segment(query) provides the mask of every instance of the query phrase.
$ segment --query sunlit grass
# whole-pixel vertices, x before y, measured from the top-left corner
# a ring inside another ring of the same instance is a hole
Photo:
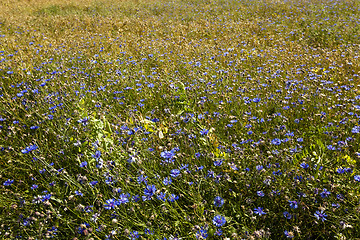
[[[0,235],[2,239],[74,239],[227,239],[287,238],[308,239],[349,239],[360,237],[359,213],[360,209],[359,136],[360,132],[358,112],[360,108],[359,1],[224,1],[220,0],[154,1],[115,1],[5,0],[0,3],[0,191]]]

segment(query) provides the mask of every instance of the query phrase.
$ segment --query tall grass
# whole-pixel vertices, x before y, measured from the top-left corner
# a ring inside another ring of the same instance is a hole
[[[0,3],[0,125],[0,235],[2,239],[238,239],[332,239],[352,239],[360,237],[359,108],[359,62],[359,1],[250,1],[197,0],[151,1],[59,1],[5,0]]]

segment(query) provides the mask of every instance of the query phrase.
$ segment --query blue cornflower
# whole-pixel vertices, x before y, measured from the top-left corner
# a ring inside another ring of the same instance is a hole
[[[171,160],[175,155],[175,151],[173,150],[169,151],[165,151],[161,152],[160,156],[163,158],[167,159],[166,160],[170,159]]]
[[[82,168],[87,166],[87,162],[85,161],[80,163],[80,167]]]
[[[265,196],[266,195],[262,192],[264,191],[257,191],[257,195],[261,197]]]
[[[41,202],[44,202],[48,200],[50,200],[52,195],[50,194],[46,194],[44,195],[43,195],[41,200],[43,201]]]
[[[81,125],[86,126],[88,124],[89,118],[87,117],[84,118],[77,121],[77,122],[83,124]]]
[[[29,146],[22,150],[20,151],[24,154],[26,154],[32,151],[37,149],[38,148],[37,145],[33,145]]]
[[[124,204],[129,202],[129,196],[130,198],[129,194],[120,194],[118,201],[119,204]]]
[[[200,132],[201,135],[204,136],[202,135],[207,135],[209,132],[210,131],[206,129],[202,129]]]
[[[5,186],[9,186],[15,181],[13,180],[7,179],[9,180],[7,180],[2,184]]]
[[[138,239],[140,236],[138,231],[134,231],[130,233],[130,239],[133,240]]]
[[[106,199],[106,204],[104,204],[104,208],[108,210],[114,209],[117,205],[116,201],[114,200],[116,199],[108,199],[107,201]]]
[[[97,150],[95,153],[95,154],[92,155],[93,158],[98,159],[101,157],[101,151]]]
[[[360,126],[357,126],[353,127],[351,132],[354,133],[360,133]]]
[[[294,209],[298,208],[298,204],[297,201],[289,201],[290,207],[290,208]]]
[[[163,184],[166,186],[171,184],[172,182],[171,178],[170,177],[166,177],[163,181]]]
[[[261,165],[257,165],[256,168],[256,170],[261,171],[263,168],[263,166]]]
[[[276,145],[280,145],[281,144],[281,140],[277,138],[276,138],[272,140],[271,139],[271,144]]]
[[[305,163],[301,163],[300,166],[301,167],[304,169],[305,169],[309,168],[309,164]]]
[[[360,175],[355,175],[354,178],[354,180],[360,182]]]
[[[170,172],[170,176],[174,178],[178,177],[180,174],[181,173],[179,169],[172,169]]]
[[[168,198],[169,203],[170,202],[174,202],[179,199],[179,196],[178,196],[174,194],[170,194]]]
[[[254,208],[254,213],[259,215],[259,216],[267,214],[263,211],[263,208],[261,207],[257,207],[259,208]]]
[[[226,221],[225,217],[224,217],[220,215],[216,215],[213,219],[213,221],[212,221],[215,226],[218,227],[222,227],[226,222]]]
[[[144,188],[144,193],[147,200],[151,199],[151,198],[155,193],[157,189],[156,189],[155,185],[147,185],[145,189]]]
[[[166,193],[161,192],[157,195],[157,199],[158,199],[165,202],[166,200]]]
[[[332,193],[330,192],[325,188],[324,187],[323,192],[320,193],[320,196],[323,198],[329,197],[328,196]]]
[[[137,181],[140,185],[143,181],[145,184],[147,183],[146,178],[147,180],[147,176],[142,175],[138,176]]]
[[[214,202],[214,206],[217,207],[222,207],[224,203],[224,199],[219,196],[217,196],[216,198],[215,196]]]
[[[319,220],[325,221],[327,216],[327,214],[323,212],[323,210],[319,211],[315,211],[317,212],[313,215]]]
[[[81,224],[78,228],[78,233],[81,234],[85,234],[85,230],[91,226],[89,224],[85,222],[86,223]]]
[[[201,228],[196,234],[196,238],[199,239],[206,239],[208,236],[208,232],[206,228],[202,227]]]
[[[214,161],[214,166],[221,166],[223,162],[221,159],[220,160]]]
[[[214,235],[221,236],[223,233],[221,229],[219,229],[221,228],[217,229],[215,233],[214,234]]]
[[[83,192],[82,194],[81,192],[77,190],[76,189],[75,194],[79,196],[83,196]]]
[[[291,220],[292,216],[289,212],[285,211],[286,212],[283,212],[284,217],[289,220],[290,218]]]

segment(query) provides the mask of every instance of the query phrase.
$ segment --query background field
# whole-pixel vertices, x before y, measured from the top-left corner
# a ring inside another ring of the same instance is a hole
[[[360,162],[359,158],[360,62],[360,1],[285,1],[185,0],[163,1],[17,0],[1,0],[0,6],[0,238],[5,239],[228,239],[331,239],[360,239]]]

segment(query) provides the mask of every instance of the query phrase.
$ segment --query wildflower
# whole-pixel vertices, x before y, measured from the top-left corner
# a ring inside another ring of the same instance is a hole
[[[289,201],[290,207],[290,208],[294,209],[298,208],[298,204],[297,201]]]
[[[216,198],[215,196],[214,202],[214,206],[217,207],[222,207],[224,203],[224,199],[219,196],[217,196]]]
[[[267,214],[263,211],[263,208],[261,207],[257,207],[259,208],[254,208],[254,213],[259,215],[259,216]]]
[[[180,170],[176,169],[172,169],[170,172],[170,176],[174,178],[178,177],[180,174],[181,173]]]
[[[80,167],[82,168],[87,166],[87,162],[85,161],[80,163]]]
[[[291,220],[292,216],[289,212],[285,211],[286,212],[283,212],[284,217],[289,220],[290,218]]]
[[[160,156],[162,156],[160,157],[167,159],[164,161],[168,162],[172,160],[173,159],[175,155],[175,151],[173,150],[169,151],[165,151],[161,152]]]
[[[326,220],[327,214],[323,212],[323,210],[319,211],[315,211],[317,212],[313,215],[319,220],[322,220],[324,222]]]
[[[196,234],[196,238],[199,239],[206,239],[208,236],[208,232],[206,228],[202,227],[200,229]]]
[[[158,199],[165,202],[166,200],[166,193],[161,192],[157,195],[157,199]]]
[[[221,166],[223,162],[221,159],[220,160],[214,161],[214,166]]]
[[[166,177],[163,181],[163,184],[166,186],[171,184],[172,182],[171,178],[170,177]]]
[[[169,202],[174,202],[179,199],[179,196],[178,196],[174,194],[170,194],[170,196],[168,198]]]
[[[213,219],[213,223],[216,227],[220,227],[224,225],[226,222],[226,221],[225,217],[224,217],[220,215],[216,215]]]
[[[262,192],[264,191],[257,191],[257,195],[261,197],[265,196],[266,195]]]
[[[351,132],[354,133],[360,133],[360,126],[356,126],[352,128]]]
[[[36,145],[33,145],[29,146],[22,150],[20,151],[24,154],[26,154],[32,151],[37,149],[38,147]]]
[[[328,196],[332,193],[330,192],[325,188],[324,188],[322,193],[320,193],[320,196],[323,198],[329,197]]]
[[[144,188],[144,192],[145,196],[143,196],[143,200],[150,200],[155,193],[157,189],[156,189],[155,185],[147,185],[145,189]]]
[[[118,201],[119,204],[124,204],[129,202],[129,194],[120,194]]]
[[[106,199],[106,204],[104,206],[105,209],[109,210],[114,209],[117,205],[115,199],[108,199],[107,201]]]
[[[5,186],[9,186],[15,181],[13,180],[7,179],[9,180],[7,180],[2,184]]]
[[[220,228],[219,229],[218,228],[214,234],[218,236],[221,236],[223,232],[222,231]]]
[[[300,166],[301,167],[304,169],[310,168],[308,167],[310,166],[306,163],[301,163]]]
[[[206,129],[202,129],[200,132],[201,135],[203,136],[208,134],[209,132],[210,131]]]
[[[354,178],[354,180],[360,182],[360,175],[355,175]]]
[[[277,138],[276,138],[272,140],[271,139],[271,144],[276,145],[280,145],[281,144],[281,140]]]
[[[101,151],[97,150],[95,153],[95,154],[92,155],[93,158],[98,159],[101,157]]]
[[[133,240],[138,239],[140,236],[138,231],[134,231],[130,233],[130,239]]]

